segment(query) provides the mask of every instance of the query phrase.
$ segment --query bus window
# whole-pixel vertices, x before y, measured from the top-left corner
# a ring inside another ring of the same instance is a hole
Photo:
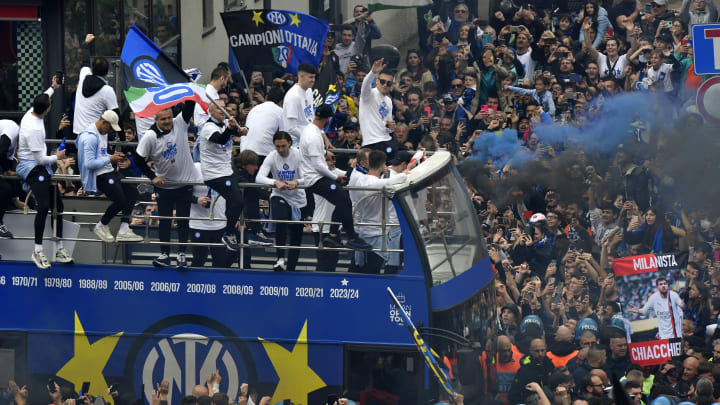
[[[424,248],[427,254],[432,277],[433,285],[439,285],[459,275],[477,263],[485,253],[479,233],[480,227],[465,188],[455,170],[448,170],[417,188],[401,194],[414,218],[413,223],[418,226]]]

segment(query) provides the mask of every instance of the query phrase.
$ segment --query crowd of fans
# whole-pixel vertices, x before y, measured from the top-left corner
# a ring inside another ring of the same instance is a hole
[[[182,129],[179,156],[192,149],[199,175],[165,180],[204,180],[207,185],[188,190],[193,210],[207,207],[217,193],[228,198],[228,222],[210,229],[204,224],[189,225],[205,242],[222,241],[230,252],[238,247],[232,231],[240,209],[246,218],[305,219],[341,222],[348,238],[344,245],[337,229],[282,227],[282,243],[299,244],[301,233],[312,231],[325,247],[378,248],[383,235],[354,229],[347,211],[362,199],[331,187],[347,179],[376,187],[401,180],[416,163],[410,151],[449,150],[458,165],[483,227],[488,252],[496,272],[498,401],[511,404],[607,404],[621,400],[609,393],[624,394],[636,405],[665,399],[712,404],[720,395],[720,368],[712,359],[720,354],[715,328],[720,310],[720,217],[712,182],[720,173],[716,159],[720,147],[694,103],[697,89],[705,77],[695,75],[689,26],[718,19],[713,2],[684,0],[680,10],[671,10],[666,0],[601,2],[590,0],[581,4],[545,2],[519,4],[503,0],[487,22],[472,17],[466,3],[443,2],[443,15],[425,14],[428,34],[417,48],[406,52],[403,68],[392,73],[382,60],[369,60],[370,41],[381,37],[381,30],[365,7],[354,8],[355,23],[339,27],[326,41],[320,67],[301,66],[297,76],[251,72],[247,86],[222,63],[212,72],[207,94],[230,114],[230,121],[217,106],[205,115],[190,103],[152,121],[128,114],[103,115],[118,107],[108,102],[85,126],[96,122],[100,136],[123,121],[125,143],[140,138],[140,146],[116,148],[112,165],[126,176],[148,175],[162,191],[158,164],[143,148],[142,138],[174,130],[162,126],[163,119]],[[664,365],[643,367],[631,364],[627,345],[640,332],[653,333],[654,324],[635,331],[630,322],[647,318],[629,313],[629,306],[641,307],[654,292],[657,276],[633,277],[618,283],[613,273],[612,259],[649,253],[664,254],[687,253],[688,265],[661,275],[682,299],[682,354]],[[335,71],[339,96],[336,108],[311,108],[313,84],[328,68]],[[144,213],[187,216],[186,206],[164,204],[148,184],[136,189]],[[273,192],[249,187],[241,194],[222,191],[217,179],[255,183],[258,169]],[[206,147],[234,159],[231,171],[209,175]],[[268,231],[252,220],[248,224],[249,244],[269,245]],[[298,256],[280,249],[275,270],[294,269]],[[397,259],[385,254],[372,272],[392,273],[398,269]],[[60,184],[62,195],[90,195],[84,184]],[[318,266],[327,269],[337,264],[337,253],[319,252]],[[67,173],[77,162],[58,151],[57,172]],[[130,225],[144,222],[142,213],[131,219],[126,204],[117,204],[113,216],[121,211]],[[451,234],[454,218],[446,215],[435,230]],[[181,242],[188,239],[187,221],[176,220]],[[471,325],[486,327],[488,323],[473,310]],[[358,149],[358,155],[329,153],[323,149]],[[97,232],[106,241],[114,240],[102,221]],[[155,264],[170,265],[169,250],[165,248]],[[226,259],[215,261],[222,252],[212,251],[213,265],[229,265]],[[291,169],[263,165],[268,161],[289,163]],[[306,194],[293,192],[298,183],[312,189]],[[186,265],[182,246],[176,263]],[[102,77],[95,60],[91,76]],[[170,219],[159,219],[159,227],[170,227]],[[369,198],[366,211],[378,206]],[[191,265],[203,266],[206,256]]]

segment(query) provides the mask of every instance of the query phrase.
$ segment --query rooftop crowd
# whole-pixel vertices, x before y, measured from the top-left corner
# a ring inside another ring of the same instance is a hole
[[[247,222],[248,244],[298,245],[305,231],[327,247],[348,247],[361,252],[380,247],[382,237],[391,248],[398,235],[380,235],[376,229],[353,229],[349,208],[364,203],[363,220],[379,222],[378,202],[333,186],[344,184],[378,187],[401,181],[422,159],[413,158],[414,151],[449,150],[459,167],[482,225],[496,280],[497,320],[488,320],[471,310],[472,329],[467,335],[488,337],[488,324],[497,328],[497,395],[484,398],[485,403],[559,405],[610,404],[627,400],[636,404],[713,403],[720,397],[720,367],[712,360],[720,354],[720,332],[714,332],[720,310],[720,215],[713,180],[718,178],[716,127],[706,122],[695,105],[696,90],[707,77],[695,75],[689,26],[718,20],[714,2],[684,0],[679,10],[671,10],[667,0],[514,3],[507,0],[485,22],[473,17],[467,3],[437,2],[425,17],[426,33],[416,49],[407,51],[398,71],[388,71],[385,60],[370,60],[371,41],[382,38],[382,30],[364,6],[354,7],[355,23],[335,27],[327,39],[319,67],[301,65],[298,75],[249,74],[247,87],[222,61],[211,73],[207,93],[231,115],[229,121],[218,106],[205,113],[190,102],[151,118],[137,118],[106,97],[102,60],[87,61],[81,72],[74,116],[61,122],[59,134],[79,141],[75,156],[60,150],[52,154],[22,136],[39,138],[37,122],[50,110],[50,97],[39,96],[13,140],[11,131],[1,132],[0,154],[5,172],[15,172],[12,152],[18,149],[18,161],[33,161],[23,177],[36,196],[38,210],[46,212],[51,201],[44,175],[73,172],[82,175],[82,183],[60,182],[61,196],[104,196],[114,201],[94,230],[105,242],[141,240],[130,227],[143,222],[142,214],[206,217],[216,194],[227,223],[159,219],[160,239],[168,242],[171,227],[178,229],[179,241],[222,242],[226,248],[193,247],[192,265],[186,262],[184,247],[178,247],[177,266],[204,266],[209,254],[215,267],[231,266],[237,246],[237,218],[341,221],[347,241],[341,239],[339,229],[277,225],[274,241],[257,222]],[[635,279],[620,285],[613,274],[612,259],[648,253],[665,254],[688,253],[687,265],[666,276],[665,284],[681,298],[682,354],[665,365],[641,367],[630,362],[627,346],[633,335],[631,307],[642,307],[656,287],[655,280]],[[314,80],[326,69],[335,69],[340,93],[337,108],[311,107]],[[401,268],[400,255],[384,254],[371,270],[362,255],[355,255],[354,264],[363,271],[390,274]],[[25,198],[19,182],[1,181],[6,204],[22,205]],[[275,270],[294,270],[298,253],[279,248]],[[123,128],[118,140],[140,143],[101,151],[108,134]],[[120,178],[146,175],[155,187],[120,185]],[[337,253],[319,251],[317,263],[335,268]],[[453,232],[453,216],[447,216],[429,231]],[[121,212],[124,224],[116,237],[107,228],[109,221]],[[177,144],[171,163],[161,162],[168,138]],[[163,247],[155,265],[170,266],[170,247]],[[238,182],[271,185],[274,191],[238,188]],[[50,266],[47,259],[37,247],[32,257],[39,267]],[[37,215],[36,244],[41,241],[45,215]],[[451,376],[458,373],[451,350],[445,354]],[[202,181],[206,186],[176,187],[172,181]],[[73,260],[60,244],[56,262]],[[357,155],[333,153],[326,149],[357,149]],[[147,201],[143,214],[133,210],[135,201]],[[12,232],[2,225],[1,234],[9,238]]]

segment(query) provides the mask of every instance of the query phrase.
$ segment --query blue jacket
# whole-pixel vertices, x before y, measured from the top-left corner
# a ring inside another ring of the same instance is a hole
[[[80,133],[77,140],[78,158],[78,163],[80,171],[82,186],[86,192],[97,192],[96,179],[96,171],[111,162],[106,151],[103,156],[100,150],[100,135],[94,123]]]
[[[542,106],[544,110],[550,117],[554,117],[556,112],[556,108],[552,97],[552,93],[547,90],[540,96],[535,89],[531,90],[513,86],[509,86],[509,90],[514,93],[524,95],[531,96],[538,104]]]
[[[593,45],[596,49],[601,45],[605,35],[609,29],[613,27],[608,17],[608,12],[603,7],[599,7],[597,19],[597,32],[595,40],[593,41]],[[581,28],[579,35],[579,40],[581,43],[584,39],[584,30]]]

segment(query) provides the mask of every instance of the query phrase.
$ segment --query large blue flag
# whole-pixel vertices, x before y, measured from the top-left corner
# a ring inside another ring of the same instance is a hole
[[[268,71],[266,70],[281,71],[296,74],[299,64],[307,62],[317,67],[322,57],[322,49],[330,27],[328,23],[306,14],[282,10],[245,10],[223,13],[221,14],[231,46],[237,59],[240,69],[247,72],[253,70]]]
[[[125,40],[121,56],[122,66],[122,84],[124,93],[133,112],[139,117],[151,117],[161,111],[186,100],[196,101],[206,112],[209,105],[208,101],[205,97],[205,90],[203,86],[193,83],[185,72],[181,69],[154,43],[139,29],[133,25],[129,30]]]

